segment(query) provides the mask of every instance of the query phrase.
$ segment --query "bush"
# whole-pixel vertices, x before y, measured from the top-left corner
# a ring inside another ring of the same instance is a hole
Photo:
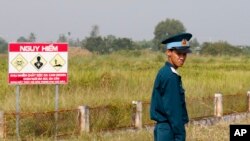
[[[8,45],[6,41],[0,37],[0,53],[7,53],[7,49]]]
[[[243,51],[239,48],[233,46],[226,42],[220,41],[218,42],[213,43],[209,43],[207,42],[203,43],[201,51],[201,54],[206,55],[220,56],[224,55],[235,56],[243,54]]]

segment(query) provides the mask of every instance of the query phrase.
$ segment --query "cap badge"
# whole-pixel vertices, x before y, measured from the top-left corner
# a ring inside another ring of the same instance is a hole
[[[185,39],[184,38],[181,42],[181,45],[184,46],[188,46],[188,41]]]

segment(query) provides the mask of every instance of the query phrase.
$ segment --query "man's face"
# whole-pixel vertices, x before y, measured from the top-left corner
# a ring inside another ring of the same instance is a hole
[[[178,67],[182,67],[185,61],[187,54],[188,53],[182,53],[178,52],[175,50],[167,50],[166,53],[167,57],[168,55],[168,60],[175,68],[176,70]]]

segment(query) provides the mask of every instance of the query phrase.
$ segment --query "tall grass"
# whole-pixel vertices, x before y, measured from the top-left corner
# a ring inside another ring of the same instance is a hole
[[[250,67],[247,62],[250,60],[245,57],[240,57],[230,58],[226,56],[222,57],[212,57],[190,56],[186,64],[185,68],[182,69],[183,73],[183,79],[188,96],[194,97],[201,96],[212,96],[215,92],[220,92],[226,95],[231,94],[245,94],[248,89],[249,91],[249,86],[248,81],[250,78],[250,72],[249,74]]]
[[[150,101],[152,89],[155,77],[159,69],[164,65],[166,58],[164,54],[145,50],[140,52],[136,51],[127,52],[123,51],[107,55],[100,55],[74,56],[74,54],[69,54],[69,83],[66,85],[60,85],[59,94],[60,92],[59,103],[59,109],[74,109],[81,105],[88,105],[93,108],[100,106],[104,106],[109,105],[111,107],[111,112],[102,117],[102,122],[98,120],[98,115],[92,115],[97,121],[91,124],[94,130],[100,130],[100,128],[111,128],[119,126],[123,126],[130,121],[130,114],[127,113],[128,109],[131,108],[131,101],[135,100]],[[226,95],[245,95],[250,88],[248,81],[250,80],[250,58],[246,56],[231,57],[225,56],[216,57],[208,56],[189,55],[184,67],[177,69],[182,76],[183,84],[186,91],[186,96],[190,99],[194,98],[213,97],[215,92],[220,92]],[[21,85],[20,107],[22,112],[26,112],[47,111],[54,110],[55,85]],[[6,112],[15,111],[15,101],[16,97],[15,92],[15,85],[7,85],[7,77],[8,71],[7,56],[0,56],[0,109]],[[198,102],[187,102],[188,110],[191,116],[201,115],[196,111],[202,111]],[[109,123],[110,119],[105,120],[104,118],[111,118],[110,114],[117,117],[114,122]],[[144,135],[146,140],[148,132],[141,131],[138,135]],[[149,121],[148,110],[144,114],[145,119]],[[204,104],[208,107],[213,106],[204,100]],[[94,137],[99,141],[99,135],[94,134]],[[124,111],[118,111],[119,107],[123,107]],[[231,99],[224,101],[230,103]],[[241,103],[239,107],[245,107]],[[226,106],[229,112],[230,106]],[[83,137],[88,139],[90,135]],[[211,114],[211,109],[207,112]],[[233,106],[237,108],[237,104]],[[116,136],[120,138],[120,134]],[[101,134],[101,138],[105,138]]]
[[[186,140],[189,141],[228,141],[230,136],[229,133],[229,125],[232,124],[249,124],[250,120],[246,119],[247,120],[240,120],[236,122],[222,122],[212,126],[191,125],[187,126],[186,129]],[[83,141],[81,140],[88,141],[152,141],[153,139],[153,130],[151,129],[142,129],[144,130],[136,131],[124,131],[106,132],[92,133],[84,134],[80,136],[76,137],[76,136],[69,137],[63,140],[78,141]],[[44,141],[50,141],[54,139],[52,138],[32,138],[29,140]]]
[[[138,100],[149,101],[151,97],[152,88],[156,74],[159,69],[165,63],[165,57],[163,54],[149,51],[144,51],[142,52],[120,52],[109,55],[100,55],[74,56],[70,54],[69,61],[69,83],[66,85],[60,85],[60,97],[59,102],[60,108],[74,108],[80,105],[85,104],[92,106],[96,106],[112,104],[131,104],[131,101]],[[225,56],[219,57],[203,56],[189,55],[184,66],[178,70],[182,76],[183,84],[185,88],[187,97],[200,97],[213,96],[215,92],[220,92],[226,95],[229,94],[245,94],[248,89],[249,91],[250,69],[250,65],[248,65],[250,58],[242,56],[233,58]],[[21,90],[20,105],[22,110],[27,111],[32,111],[49,110],[54,109],[54,102],[55,86],[51,85],[22,85]],[[0,98],[1,110],[8,111],[15,111],[15,86],[7,84],[8,65],[6,56],[1,56],[0,75],[0,83],[1,87],[0,92]]]

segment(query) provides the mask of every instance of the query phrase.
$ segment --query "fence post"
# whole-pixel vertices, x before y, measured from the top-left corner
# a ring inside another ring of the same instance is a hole
[[[137,129],[141,129],[142,127],[142,102],[140,101],[132,101],[132,104],[136,105],[136,110],[135,117],[134,121],[135,119],[134,124],[135,122],[135,126]]]
[[[79,121],[80,133],[87,132],[91,131],[90,130],[89,115],[89,107],[85,105],[84,106],[80,106],[78,107],[79,111],[78,117]]]
[[[248,112],[250,112],[250,91],[247,91],[248,103]]]
[[[222,98],[222,94],[220,93],[216,93],[214,99],[214,115],[215,117],[219,117],[223,116],[223,102],[222,104],[223,99]]]
[[[5,132],[4,127],[4,112],[2,111],[0,111],[0,140],[3,139],[5,134],[3,133]]]

